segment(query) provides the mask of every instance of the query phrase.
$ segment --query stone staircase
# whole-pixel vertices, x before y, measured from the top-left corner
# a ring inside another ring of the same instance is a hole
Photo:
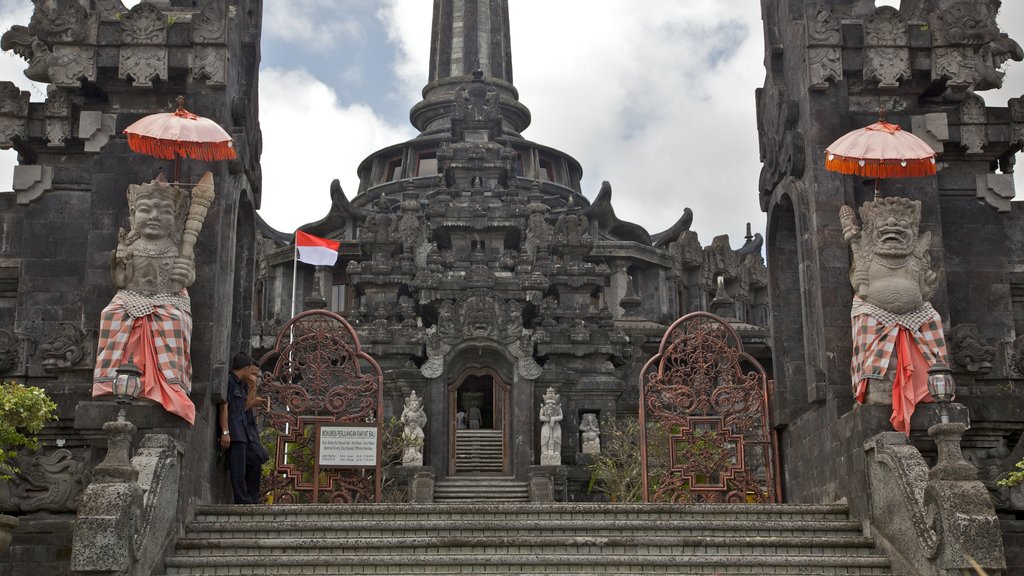
[[[502,473],[504,456],[503,435],[503,430],[474,430],[464,429],[456,431],[456,470],[458,474],[471,473]]]
[[[870,540],[862,536],[859,522],[851,520],[844,505],[683,505],[511,504],[487,504],[264,506],[202,506],[165,563],[166,575],[223,574],[227,575],[282,574],[548,574],[724,574],[891,575],[889,560],[875,551]]]
[[[518,482],[513,478],[487,476],[475,477],[465,477],[459,476],[437,481],[434,488],[434,501],[438,503],[476,502],[529,502],[529,490],[527,482]]]

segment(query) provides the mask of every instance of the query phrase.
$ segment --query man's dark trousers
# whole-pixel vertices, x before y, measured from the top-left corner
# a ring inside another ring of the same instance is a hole
[[[228,453],[228,459],[229,477],[231,481],[235,504],[257,504],[260,489],[262,461],[256,448],[249,442],[238,442],[232,441]]]

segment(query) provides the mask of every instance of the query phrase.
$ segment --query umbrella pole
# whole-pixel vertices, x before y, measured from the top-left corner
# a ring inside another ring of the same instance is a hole
[[[878,200],[880,196],[880,181],[881,179],[876,177],[875,179],[874,196],[874,200]]]
[[[174,164],[173,177],[173,181],[177,186],[181,182],[180,177],[180,157],[175,155]],[[877,191],[876,194],[877,197]]]

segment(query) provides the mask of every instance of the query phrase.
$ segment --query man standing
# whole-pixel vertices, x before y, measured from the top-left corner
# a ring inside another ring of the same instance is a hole
[[[235,504],[255,504],[261,501],[260,489],[262,464],[270,458],[259,440],[259,434],[252,408],[266,400],[256,395],[259,368],[248,354],[240,353],[233,357],[228,380],[228,401],[220,406],[221,448],[228,451],[228,466]]]

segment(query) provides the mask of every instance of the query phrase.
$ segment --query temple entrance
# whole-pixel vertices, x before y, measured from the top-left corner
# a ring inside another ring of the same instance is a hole
[[[507,474],[509,469],[508,446],[508,423],[509,387],[490,369],[466,371],[449,389],[449,426],[451,438],[449,460],[449,474]]]

